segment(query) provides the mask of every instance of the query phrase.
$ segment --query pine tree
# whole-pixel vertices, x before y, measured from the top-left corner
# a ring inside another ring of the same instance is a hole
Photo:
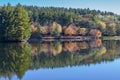
[[[17,5],[17,6],[14,11],[15,20],[14,23],[15,24],[14,27],[15,27],[17,31],[16,32],[16,39],[21,41],[22,40],[30,37],[30,33],[31,29],[30,31],[29,19],[28,14],[25,10],[21,5]]]
[[[0,28],[1,32],[0,30],[0,36],[1,40],[6,40],[10,39],[11,33],[12,35],[12,30],[11,30],[14,24],[13,23],[14,19],[13,12],[14,8],[8,3],[8,5],[3,7],[2,6],[1,17],[0,21],[1,27]]]
[[[28,14],[25,10],[21,5],[17,5],[17,7],[13,8],[15,7],[12,7],[9,3],[8,5],[3,7],[2,10],[1,16],[3,17],[0,17],[0,26],[1,24],[0,31],[1,29],[0,34],[0,40],[5,41],[21,41],[27,38],[29,38],[30,34],[29,20],[28,15]]]

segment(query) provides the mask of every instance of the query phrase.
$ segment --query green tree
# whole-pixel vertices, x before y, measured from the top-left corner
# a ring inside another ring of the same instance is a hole
[[[6,6],[2,7],[1,15],[0,24],[1,27],[0,28],[1,32],[0,30],[0,38],[1,40],[5,40],[9,39],[13,31],[12,30],[14,24],[13,23],[14,19],[13,14],[14,8],[9,4]]]
[[[13,74],[18,74],[16,75],[20,78],[22,78],[25,73],[25,71],[29,69],[31,58],[31,46],[29,44],[19,43],[10,43],[4,44],[6,43],[0,43],[0,62],[2,62],[0,65],[0,75],[2,72],[2,76],[11,77],[12,77]]]
[[[21,5],[17,5],[17,7],[13,8],[15,7],[12,7],[9,3],[8,5],[3,7],[2,10],[1,16],[2,16],[0,20],[0,26],[1,24],[0,31],[1,29],[0,35],[1,33],[0,38],[3,42],[4,40],[7,41],[21,41],[27,38],[29,38],[30,34],[30,30],[31,32],[29,25],[29,19],[28,14],[25,10]]]
[[[118,21],[120,21],[120,15],[118,18]]]
[[[109,23],[107,26],[106,31],[109,36],[113,36],[116,35],[116,24],[114,23]]]
[[[68,16],[68,21],[69,23],[73,23],[73,21],[72,14],[71,14],[69,15]]]
[[[42,36],[42,27],[39,23],[38,28],[38,37],[41,38]]]
[[[14,26],[16,29],[16,35],[15,33],[16,37],[16,40],[20,40],[21,41],[22,40],[30,37],[30,32],[31,32],[29,23],[29,19],[28,14],[24,8],[20,5],[17,5],[17,6],[14,11],[15,20],[14,23],[15,25]]]
[[[60,36],[60,33],[58,32],[59,30],[57,25],[54,32],[55,37],[56,36]]]
[[[57,25],[56,24],[55,31],[53,33],[54,36],[59,37],[60,36],[60,32],[59,28],[61,28]]]

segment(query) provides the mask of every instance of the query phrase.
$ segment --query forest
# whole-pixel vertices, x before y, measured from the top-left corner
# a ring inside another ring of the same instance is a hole
[[[120,15],[114,14],[113,12],[109,12],[97,10],[92,10],[88,8],[84,9],[78,8],[73,8],[55,7],[43,7],[33,6],[29,6],[18,4],[16,6],[12,6],[9,2],[8,4],[0,7],[0,40],[6,41],[4,40],[10,40],[14,41],[17,40],[19,41],[30,38],[32,36],[39,38],[47,36],[52,36],[56,37],[65,36],[90,36],[88,35],[97,36],[93,34],[96,34],[97,32],[101,32],[101,34],[99,33],[101,36],[119,36],[120,34]]]

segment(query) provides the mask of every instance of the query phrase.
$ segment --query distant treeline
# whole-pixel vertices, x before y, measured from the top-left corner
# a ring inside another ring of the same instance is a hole
[[[82,33],[80,29],[83,28],[91,30],[92,29],[96,29],[101,31],[103,36],[111,36],[120,35],[120,16],[111,12],[105,12],[98,10],[90,10],[89,8],[85,9],[79,9],[81,8],[74,9],[76,8],[72,8],[46,7],[28,6],[18,4],[15,6],[11,6],[11,5],[9,2],[8,4],[1,7],[0,8],[0,38],[4,40],[16,40],[20,41],[30,37],[30,32],[31,34],[30,28],[32,28],[32,33],[37,33],[37,35],[41,36],[41,34],[44,36],[50,34],[48,35],[55,36],[63,36],[65,35],[61,33],[66,33],[65,29],[68,28],[67,33],[67,34],[70,33],[70,35],[73,34],[71,35]],[[72,30],[70,29],[71,27],[69,27],[71,24],[75,26],[72,26]],[[52,25],[55,21],[56,25]],[[69,32],[74,32],[72,33]]]
[[[47,26],[45,25],[49,26],[49,24],[55,22],[61,25],[63,29],[61,30],[63,30],[65,26],[69,26],[70,24],[74,24],[78,27],[80,28],[95,29],[99,29],[102,33],[102,35],[107,36],[109,36],[120,35],[120,16],[116,14],[112,13],[114,12],[109,12],[97,10],[90,10],[89,8],[85,9],[76,8],[78,9],[72,8],[67,8],[51,7],[45,7],[29,6],[23,6],[27,11],[30,18],[30,22],[37,22],[42,26]]]
[[[47,22],[53,22],[53,21],[57,22],[63,26],[67,25],[71,23],[80,23],[81,20],[85,18],[89,18],[91,17],[92,21],[96,15],[99,15],[104,16],[108,15],[112,17],[114,16],[118,16],[117,15],[111,12],[103,12],[99,10],[90,10],[89,8],[85,9],[83,9],[77,8],[79,9],[69,8],[70,9],[66,8],[52,7],[45,7],[29,6],[24,6],[24,7],[28,12],[30,19],[30,21],[35,21],[33,22],[38,21],[39,21],[41,25],[42,25]]]

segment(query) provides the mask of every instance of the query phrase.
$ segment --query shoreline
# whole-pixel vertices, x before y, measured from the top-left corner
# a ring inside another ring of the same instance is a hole
[[[49,36],[47,37],[43,37],[40,39],[35,38],[31,38],[27,41],[30,42],[34,42],[47,41],[92,41],[97,39],[101,39],[99,38],[97,38],[93,36],[68,36],[54,37]]]
[[[102,40],[120,40],[120,36],[104,36],[103,35]]]
[[[68,41],[91,41],[99,39],[104,40],[120,40],[120,36],[104,36],[100,38],[98,38],[94,36],[66,36],[56,37],[46,36],[48,37],[36,38],[29,38],[28,40],[16,41],[6,41],[8,40],[4,41],[0,41],[0,42],[7,43],[23,43],[30,42],[34,42],[47,41],[45,42],[50,41],[63,41],[61,42]]]

